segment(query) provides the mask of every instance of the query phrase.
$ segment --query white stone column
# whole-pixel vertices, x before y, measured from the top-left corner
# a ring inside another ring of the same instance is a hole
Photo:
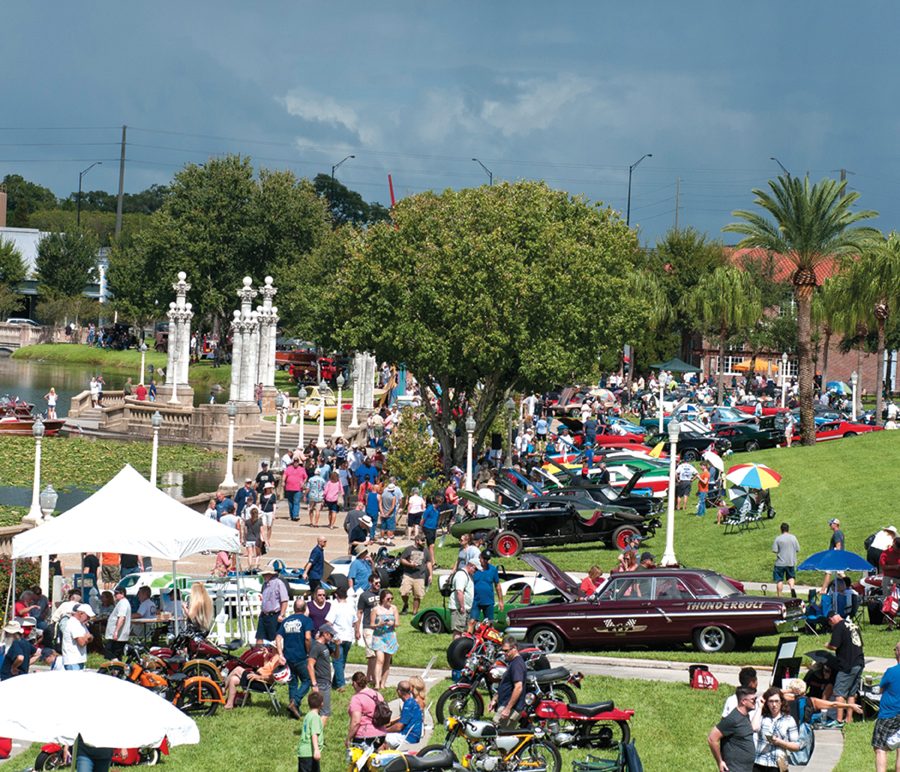
[[[244,341],[246,346],[246,389],[244,401],[255,402],[255,389],[258,382],[259,332],[259,324],[257,312],[251,311],[249,319],[245,320],[246,334]]]
[[[239,402],[253,402],[258,354],[257,348],[258,341],[253,339],[253,331],[258,328],[256,312],[252,311],[252,301],[258,293],[252,287],[252,278],[244,277],[241,288],[236,292],[241,302],[241,309],[235,313],[233,352],[239,352],[239,357],[233,354],[232,369],[232,383],[235,384],[235,372],[237,379],[233,399]]]
[[[232,333],[232,359],[231,382],[229,394],[229,400],[235,402],[240,401],[240,365],[243,360],[242,343],[242,337],[240,331],[241,323],[239,310],[233,311],[233,320],[230,325]]]
[[[190,349],[191,329],[191,320],[193,316],[192,307],[192,303],[186,303],[183,314],[182,341],[182,348],[180,360],[180,378],[179,383],[188,384],[189,380]]]
[[[276,342],[277,334],[277,324],[279,320],[277,313],[277,307],[273,306],[271,320],[268,331],[269,337],[269,341],[268,352],[266,362],[266,377],[264,381],[264,385],[274,387],[275,365]]]
[[[180,331],[178,322],[179,314],[175,302],[170,302],[167,314],[168,322],[167,357],[167,361],[165,381],[165,385],[171,385],[176,382],[177,372],[177,351]]]
[[[377,360],[373,355],[366,354],[366,390],[365,409],[372,409],[374,406],[374,386],[377,369]]]

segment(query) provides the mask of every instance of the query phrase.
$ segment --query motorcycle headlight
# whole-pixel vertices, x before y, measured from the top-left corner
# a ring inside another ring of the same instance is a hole
[[[534,693],[529,692],[525,698],[525,705],[532,706],[535,702],[535,697]]]
[[[445,724],[447,729],[450,730],[454,729],[458,724],[458,719],[452,716],[447,718]]]

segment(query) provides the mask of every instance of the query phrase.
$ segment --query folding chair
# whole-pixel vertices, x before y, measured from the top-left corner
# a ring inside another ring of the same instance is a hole
[[[249,682],[243,694],[241,702],[241,707],[245,706],[250,696],[251,692],[262,694],[263,693],[267,695],[269,699],[273,713],[276,715],[282,714],[283,709],[275,689],[276,684],[270,684],[263,681],[254,681]]]

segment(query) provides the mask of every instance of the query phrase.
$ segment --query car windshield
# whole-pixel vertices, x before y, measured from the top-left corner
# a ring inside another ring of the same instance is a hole
[[[726,407],[721,407],[717,409],[718,418],[737,421],[742,420],[745,416],[745,414],[732,408]]]
[[[721,576],[717,574],[703,576],[704,583],[710,589],[709,593],[703,593],[700,597],[731,597],[741,594],[735,587]]]

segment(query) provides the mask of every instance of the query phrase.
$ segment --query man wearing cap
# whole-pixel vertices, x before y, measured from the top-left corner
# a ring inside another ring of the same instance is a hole
[[[0,682],[28,672],[29,666],[39,658],[39,652],[24,634],[22,625],[18,621],[12,620],[3,629],[3,634],[12,640],[8,645],[0,667]]]
[[[833,690],[833,696],[836,702],[855,704],[865,663],[863,644],[859,628],[852,620],[843,618],[835,609],[829,618],[832,630],[831,638],[825,647],[835,651],[838,667]],[[853,710],[838,707],[836,718],[838,722],[852,722]]]
[[[487,479],[484,484],[477,489],[476,495],[488,502],[496,503],[496,495],[495,490],[496,484],[493,479]],[[488,517],[491,513],[487,508],[479,504],[476,508],[476,517]]]
[[[95,615],[93,610],[89,605],[82,603],[77,605],[64,624],[61,650],[63,665],[66,670],[84,670],[87,658],[87,645],[94,639],[86,626]]]
[[[312,690],[321,694],[323,699],[323,704],[320,710],[323,728],[331,714],[332,660],[336,655],[336,649],[333,645],[335,630],[331,624],[325,623],[318,630],[309,648],[307,661],[308,675],[312,686]]]
[[[480,561],[468,560],[461,569],[457,569],[448,580],[452,583],[452,590],[449,600],[448,606],[451,612],[451,628],[455,639],[461,636],[468,630],[468,618],[474,602],[474,583],[472,578],[474,574],[480,567]]]
[[[829,545],[829,550],[843,550],[845,541],[844,535],[840,527],[841,525],[840,520],[836,518],[832,518],[829,522],[829,526],[832,530],[832,534]],[[825,594],[831,581],[831,572],[825,572],[821,589],[821,594]]]
[[[304,568],[304,574],[309,584],[310,592],[311,597],[315,595],[316,591],[321,585],[324,573],[324,566],[325,560],[324,549],[327,544],[327,539],[323,536],[318,536],[316,545],[311,551],[307,563]]]
[[[352,591],[358,592],[366,590],[369,586],[374,570],[374,566],[371,560],[368,550],[363,545],[358,545],[354,551],[354,558],[349,565],[347,574],[348,582],[348,589]]]
[[[234,499],[236,506],[236,515],[239,517],[244,517],[244,511],[247,506],[256,503],[256,493],[253,488],[253,480],[250,478],[246,478],[243,486],[236,493]]]
[[[431,584],[432,576],[432,563],[430,554],[427,548],[424,534],[416,534],[414,544],[406,548],[400,555],[400,563],[402,574],[400,593],[403,602],[400,614],[407,614],[409,595],[413,595],[413,614],[418,613],[421,601],[425,594],[427,584]]]
[[[301,597],[294,600],[293,613],[282,621],[274,638],[276,649],[291,670],[291,677],[289,683],[289,700],[288,711],[299,720],[303,698],[311,687],[307,666],[307,659],[312,638],[313,622],[306,613],[306,603]]]
[[[776,593],[778,597],[782,595],[784,581],[786,578],[790,591],[791,597],[796,597],[796,592],[794,588],[796,563],[800,548],[799,542],[794,535],[789,532],[789,523],[781,523],[780,534],[774,539],[772,550],[776,555],[773,573],[773,579],[776,583]]]
[[[396,483],[396,479],[392,476],[382,492],[380,500],[380,521],[383,543],[392,546],[397,519],[403,495],[401,488]]]
[[[367,544],[369,540],[370,530],[372,526],[372,519],[367,515],[364,514],[357,519],[356,524],[352,526],[348,535],[349,551],[352,555],[356,548]]]
[[[117,659],[123,657],[125,645],[129,639],[131,628],[131,606],[126,596],[125,589],[119,585],[114,591],[115,604],[107,620],[104,645],[104,654],[107,659]]]
[[[269,463],[266,461],[261,461],[260,465],[261,469],[256,476],[255,481],[255,486],[258,497],[263,494],[266,484],[271,483],[273,487],[276,481],[275,475],[269,468]]]
[[[264,582],[261,595],[261,612],[256,633],[256,644],[260,645],[267,641],[274,641],[280,624],[286,617],[288,606],[288,593],[283,582],[277,577],[277,571],[270,567],[265,567],[261,572]]]
[[[649,552],[645,552],[640,555],[639,568],[642,569],[652,569],[656,568],[655,559],[655,555]]]
[[[301,493],[305,486],[307,481],[308,475],[300,460],[299,456],[295,455],[292,460],[291,464],[284,469],[283,476],[283,480],[285,497],[288,502],[290,519],[295,522],[299,520]]]
[[[370,577],[368,586],[359,593],[357,605],[356,635],[358,640],[363,642],[365,649],[365,654],[367,662],[367,679],[374,683],[376,662],[376,652],[372,649],[373,631],[371,620],[372,616],[371,612],[379,603],[379,597],[381,589],[381,579],[376,570]]]

